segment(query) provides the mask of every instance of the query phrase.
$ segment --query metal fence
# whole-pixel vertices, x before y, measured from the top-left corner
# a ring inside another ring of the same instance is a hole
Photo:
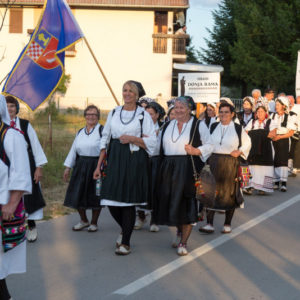
[[[231,99],[235,105],[236,111],[237,112],[241,111],[242,109],[243,100],[238,98],[231,98]]]

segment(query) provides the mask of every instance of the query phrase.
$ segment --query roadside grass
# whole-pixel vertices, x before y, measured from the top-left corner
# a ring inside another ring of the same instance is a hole
[[[43,177],[41,181],[42,191],[47,205],[44,210],[44,219],[46,220],[74,212],[75,210],[63,206],[64,198],[68,184],[63,182],[64,162],[79,129],[85,127],[85,120],[82,113],[81,115],[57,113],[52,119],[52,150],[49,135],[48,115],[43,111],[28,115],[28,114],[19,117],[29,119],[39,138],[41,144],[44,150],[48,160],[48,164],[43,167]],[[108,112],[101,112],[101,118],[100,123],[104,125]]]

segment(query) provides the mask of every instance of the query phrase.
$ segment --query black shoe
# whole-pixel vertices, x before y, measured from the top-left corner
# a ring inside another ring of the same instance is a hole
[[[244,188],[243,191],[244,194],[248,195],[252,195],[252,189],[250,188]]]

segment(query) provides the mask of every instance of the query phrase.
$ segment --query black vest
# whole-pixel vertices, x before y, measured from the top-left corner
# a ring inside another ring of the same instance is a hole
[[[1,121],[0,122],[0,158],[8,168],[10,166],[10,162],[8,157],[7,156],[5,152],[4,145],[4,139],[6,134],[9,127],[9,126],[5,124]]]
[[[288,120],[289,115],[292,116],[297,114],[293,112],[289,112],[289,114],[285,113],[284,115],[284,119],[281,124],[281,128],[282,127],[286,128]],[[274,121],[276,113],[273,113],[272,118]]]

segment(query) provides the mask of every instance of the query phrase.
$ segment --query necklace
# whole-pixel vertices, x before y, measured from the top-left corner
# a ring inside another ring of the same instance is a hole
[[[124,106],[122,106],[120,114],[120,120],[123,125],[127,125],[132,122],[135,117],[137,109],[137,105],[134,112],[134,113],[132,117],[128,122],[124,122],[122,119],[122,113]]]
[[[89,136],[91,134],[92,134],[96,126],[94,126],[90,132],[87,132],[87,127],[85,127],[85,134]]]
[[[221,125],[221,136],[220,145],[222,145],[223,139],[224,138],[226,133],[229,126],[229,124],[226,128]]]
[[[184,128],[182,130],[178,137],[174,140],[173,135],[174,137],[174,132],[176,124],[177,126],[177,121],[175,121],[174,124],[172,131],[171,138],[172,142],[175,143],[177,142],[184,132],[187,126],[188,122],[186,123],[184,124],[186,124]]]
[[[266,124],[265,120],[258,120],[258,128],[259,130],[262,124],[263,128],[267,127],[266,126]]]

